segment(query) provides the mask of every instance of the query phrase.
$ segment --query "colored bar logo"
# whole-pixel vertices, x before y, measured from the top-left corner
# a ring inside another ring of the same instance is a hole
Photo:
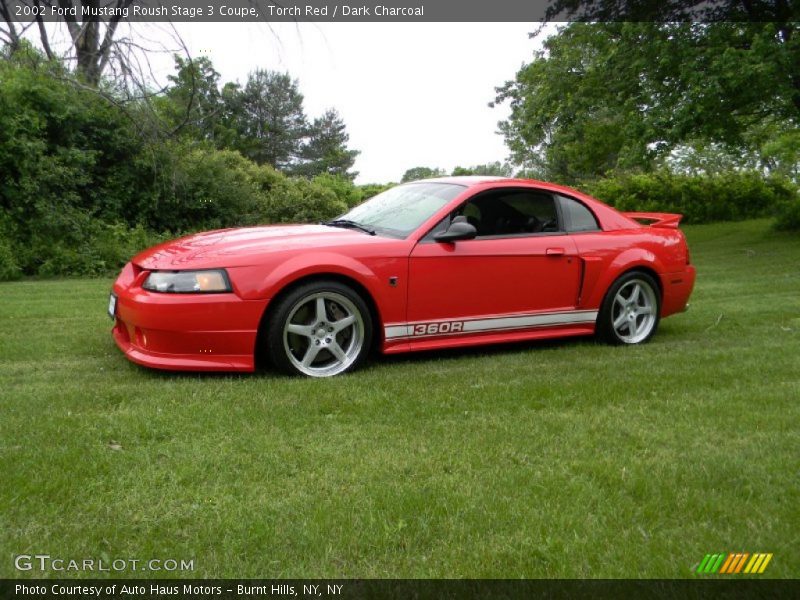
[[[706,554],[697,569],[696,574],[762,574],[773,557],[772,553],[751,553],[742,552],[740,553],[730,553]]]

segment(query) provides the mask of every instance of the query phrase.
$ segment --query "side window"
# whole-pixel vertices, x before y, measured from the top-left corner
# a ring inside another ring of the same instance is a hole
[[[566,232],[600,231],[600,227],[593,213],[583,204],[571,198],[559,196]]]
[[[476,228],[478,237],[551,233],[559,231],[557,212],[554,197],[549,194],[527,190],[500,190],[476,196],[461,207],[453,216],[463,215]]]

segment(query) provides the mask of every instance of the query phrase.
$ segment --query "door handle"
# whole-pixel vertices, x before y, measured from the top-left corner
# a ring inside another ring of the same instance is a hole
[[[546,255],[549,256],[562,256],[566,253],[564,248],[547,248],[546,251]]]

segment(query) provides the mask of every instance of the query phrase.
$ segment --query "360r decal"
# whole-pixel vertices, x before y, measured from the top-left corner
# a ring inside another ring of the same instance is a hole
[[[462,332],[464,327],[463,321],[454,321],[450,322],[424,323],[414,325],[411,327],[412,331],[412,335],[418,336],[421,335],[430,335]]]

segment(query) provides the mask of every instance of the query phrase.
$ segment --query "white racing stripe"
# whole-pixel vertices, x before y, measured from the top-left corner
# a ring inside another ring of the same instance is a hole
[[[398,338],[407,337],[411,328],[410,326],[402,325],[392,325],[385,327],[385,335],[386,339],[393,339]]]
[[[556,312],[482,318],[478,319],[453,319],[411,322],[406,324],[390,324],[385,326],[385,339],[394,340],[405,338],[416,338],[500,331],[540,327],[575,324],[595,323],[599,311],[587,310]]]

